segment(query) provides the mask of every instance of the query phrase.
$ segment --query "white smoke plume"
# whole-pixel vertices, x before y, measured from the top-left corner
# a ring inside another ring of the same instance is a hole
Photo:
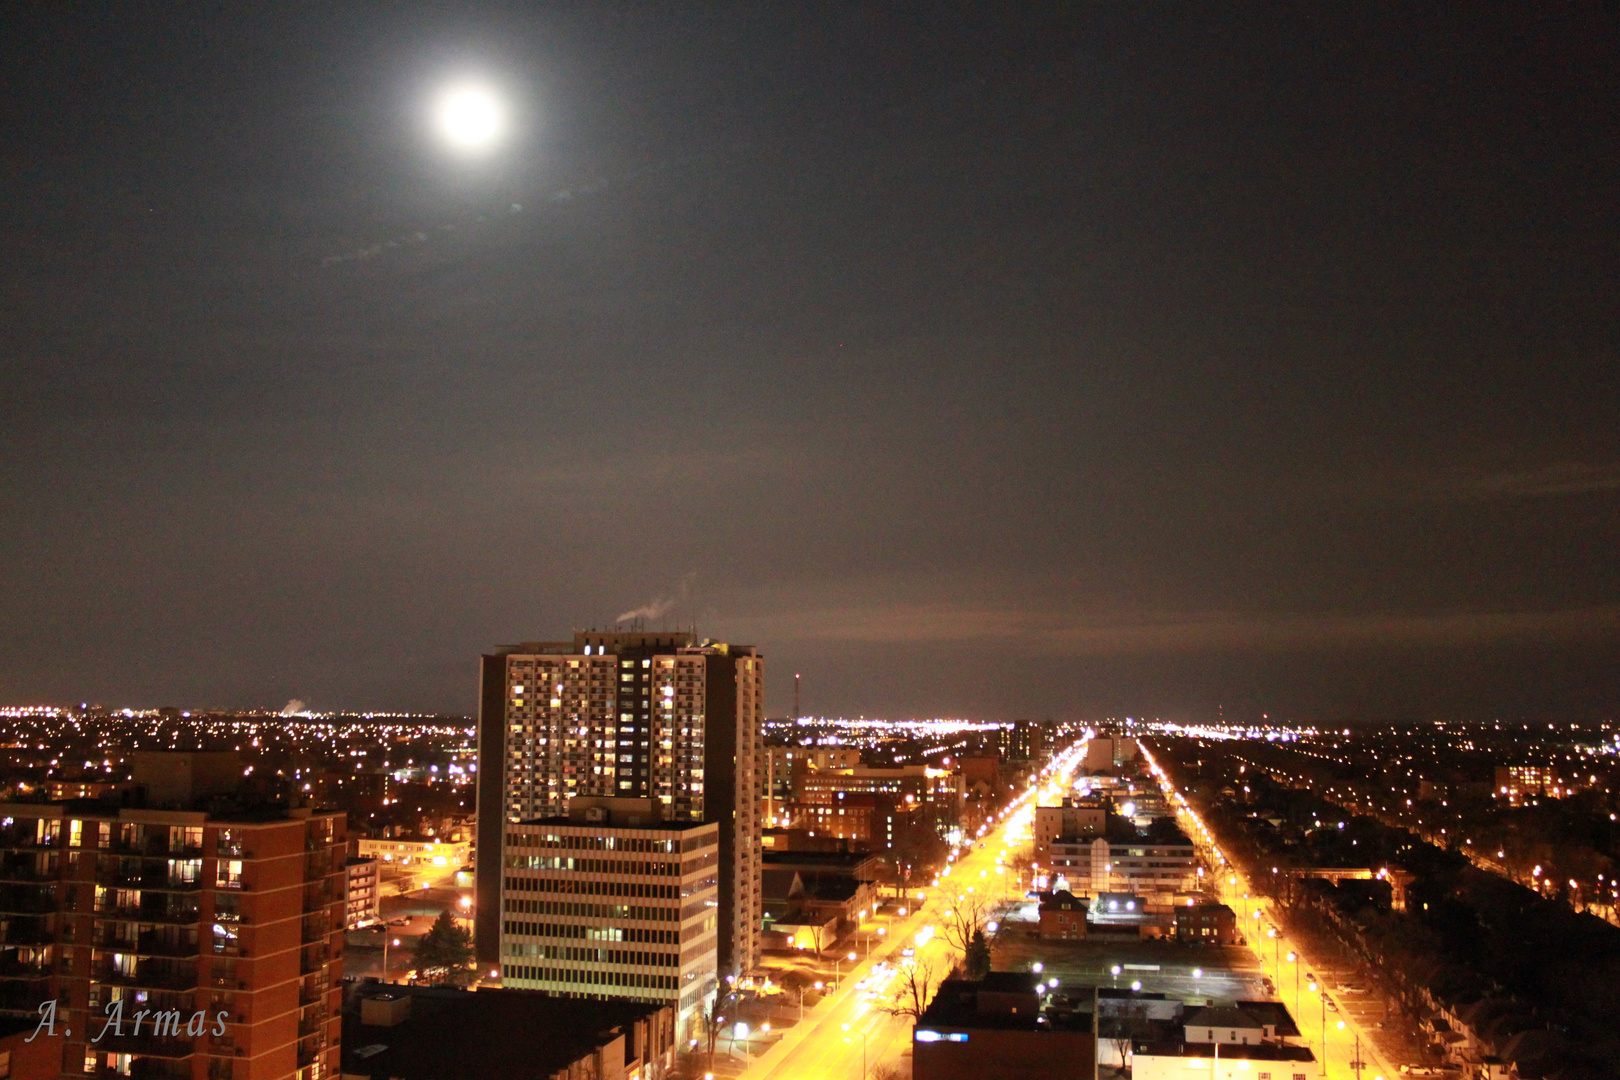
[[[280,716],[285,717],[289,717],[298,715],[307,711],[307,706],[305,702],[299,699],[290,699],[281,711]]]
[[[655,620],[663,618],[672,612],[678,604],[685,603],[696,575],[693,571],[683,576],[673,592],[664,594],[642,606],[632,609],[617,616],[614,621],[621,624],[638,620]]]
[[[614,619],[616,623],[630,622],[638,619],[655,620],[661,618],[670,612],[675,605],[674,601],[666,597],[661,597],[649,603],[620,614]]]

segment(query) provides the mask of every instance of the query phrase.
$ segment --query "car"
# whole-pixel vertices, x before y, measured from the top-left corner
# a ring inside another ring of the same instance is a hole
[[[1364,994],[1368,993],[1367,988],[1358,984],[1350,983],[1341,983],[1336,987],[1340,992],[1348,994]]]
[[[1323,1001],[1327,1010],[1333,1012],[1337,1012],[1338,1008],[1335,1002],[1324,994]]]
[[[901,950],[901,956],[907,958],[915,957],[916,949],[909,946]]]
[[[410,917],[402,917],[392,920],[390,920],[387,925],[393,927],[402,927],[410,925]]]

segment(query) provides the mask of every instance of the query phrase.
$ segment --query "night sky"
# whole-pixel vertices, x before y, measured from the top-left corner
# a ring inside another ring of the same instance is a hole
[[[557,636],[634,611],[766,650],[773,714],[790,709],[792,672],[803,671],[806,712],[878,715],[1276,717],[1292,720],[1614,716],[1620,696],[1620,24],[1614,5],[536,5],[8,5],[0,16],[0,701],[149,705],[475,710],[477,654],[500,643]],[[455,154],[431,129],[428,104],[443,85],[471,78],[495,88],[511,108],[509,138],[485,156]]]

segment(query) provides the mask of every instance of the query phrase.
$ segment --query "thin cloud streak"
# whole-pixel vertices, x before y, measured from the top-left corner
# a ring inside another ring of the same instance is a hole
[[[830,641],[872,645],[1016,645],[1050,655],[1085,657],[1328,649],[1346,647],[1445,647],[1491,645],[1620,633],[1620,605],[1546,611],[1344,615],[1252,615],[1229,613],[1175,614],[1127,620],[944,605],[900,605],[888,607],[824,609],[766,618],[730,620],[736,627],[761,640]]]
[[[1447,495],[1459,498],[1542,498],[1595,493],[1620,492],[1620,464],[1595,464],[1575,462],[1564,462],[1531,469],[1511,471],[1462,479],[1448,486]]]

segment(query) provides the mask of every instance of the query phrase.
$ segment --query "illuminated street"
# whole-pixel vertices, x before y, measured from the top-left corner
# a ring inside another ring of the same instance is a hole
[[[1243,870],[1226,859],[1215,838],[1184,797],[1172,785],[1147,748],[1142,748],[1181,824],[1219,868],[1214,880],[1220,897],[1238,914],[1240,926],[1262,969],[1271,977],[1277,990],[1271,995],[1291,1008],[1305,1043],[1317,1055],[1320,1072],[1331,1080],[1376,1080],[1395,1076],[1397,1072],[1378,1056],[1372,1036],[1353,1015],[1339,1008],[1325,982],[1328,968],[1306,953],[1299,942],[1288,937],[1273,917],[1269,904],[1255,895]],[[1312,991],[1307,972],[1322,976]],[[1354,1065],[1359,1046],[1362,1065],[1359,1072]],[[1289,950],[1297,956],[1295,963],[1286,959]]]
[[[1002,820],[960,856],[941,878],[939,886],[924,890],[925,903],[894,922],[885,942],[846,973],[842,987],[806,1013],[805,1019],[751,1064],[744,1074],[750,1080],[806,1080],[862,1076],[863,1060],[867,1074],[910,1053],[913,1018],[884,1011],[895,1001],[901,965],[911,962],[931,967],[933,983],[947,976],[958,957],[939,932],[942,917],[959,896],[972,891],[995,904],[1023,898],[1026,886],[1002,865],[1031,848],[1034,792],[1027,792],[1009,807]],[[1062,755],[1044,786],[1044,798],[1055,798],[1066,785],[1084,751],[1084,741]],[[900,955],[908,946],[917,949],[914,959]]]

